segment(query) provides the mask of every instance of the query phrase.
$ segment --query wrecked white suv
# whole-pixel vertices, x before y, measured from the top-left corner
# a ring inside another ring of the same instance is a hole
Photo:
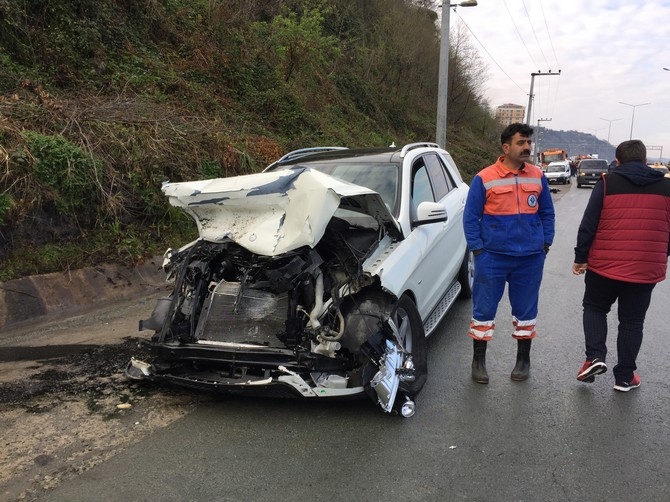
[[[261,173],[229,178],[164,184],[162,189],[171,204],[189,213],[197,222],[200,238],[184,247],[166,251],[164,269],[175,284],[171,296],[159,300],[150,318],[140,322],[140,329],[155,330],[149,344],[153,361],[130,360],[126,375],[205,389],[314,398],[368,396],[386,412],[413,416],[416,397],[427,379],[426,339],[459,296],[470,297],[474,267],[464,236],[462,218],[468,189],[450,155],[433,143],[414,143],[401,148],[349,149],[334,147],[304,149],[288,154]]]

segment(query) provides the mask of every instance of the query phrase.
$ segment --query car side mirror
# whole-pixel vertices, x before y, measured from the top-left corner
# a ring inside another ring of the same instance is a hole
[[[447,221],[448,217],[446,209],[442,204],[434,202],[421,202],[418,207],[416,213],[416,218],[412,223],[412,227],[415,227],[427,224]]]

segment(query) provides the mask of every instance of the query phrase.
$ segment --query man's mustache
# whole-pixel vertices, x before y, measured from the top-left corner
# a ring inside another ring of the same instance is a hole
[[[530,150],[524,150],[523,152],[522,150],[522,155],[529,155],[531,154]]]

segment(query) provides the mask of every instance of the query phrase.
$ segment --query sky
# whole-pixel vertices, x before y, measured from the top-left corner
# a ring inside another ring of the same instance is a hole
[[[486,68],[483,95],[493,109],[505,103],[514,103],[528,107],[532,73],[556,73],[560,70],[560,75],[539,75],[534,78],[531,124],[555,130],[574,130],[595,135],[615,146],[631,137],[642,140],[648,148],[648,161],[670,160],[670,72],[662,68],[670,68],[670,0],[478,0],[478,6],[451,8],[450,25],[452,36],[461,25]],[[452,0],[452,5],[461,1]]]

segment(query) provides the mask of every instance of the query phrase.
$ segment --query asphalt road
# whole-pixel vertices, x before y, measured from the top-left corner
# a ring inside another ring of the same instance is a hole
[[[515,344],[511,337],[511,317],[506,300],[498,312],[496,337],[489,345],[487,360],[491,384],[477,385],[470,380],[471,342],[465,333],[471,314],[469,302],[460,301],[430,339],[430,378],[417,402],[417,414],[409,419],[389,416],[367,401],[337,402],[228,398],[201,403],[192,412],[40,498],[51,501],[159,500],[164,501],[305,501],[394,500],[417,501],[470,500],[521,501],[670,500],[670,436],[667,427],[670,405],[667,383],[670,353],[665,341],[670,288],[667,282],[656,287],[646,325],[645,337],[638,364],[643,386],[626,394],[614,391],[611,371],[588,385],[574,379],[584,357],[580,310],[584,279],[570,274],[576,230],[591,189],[572,188],[556,201],[557,236],[547,260],[541,298],[538,338],[533,343],[531,380],[513,383],[509,376],[515,360]],[[616,320],[610,319],[610,368],[616,360]]]

